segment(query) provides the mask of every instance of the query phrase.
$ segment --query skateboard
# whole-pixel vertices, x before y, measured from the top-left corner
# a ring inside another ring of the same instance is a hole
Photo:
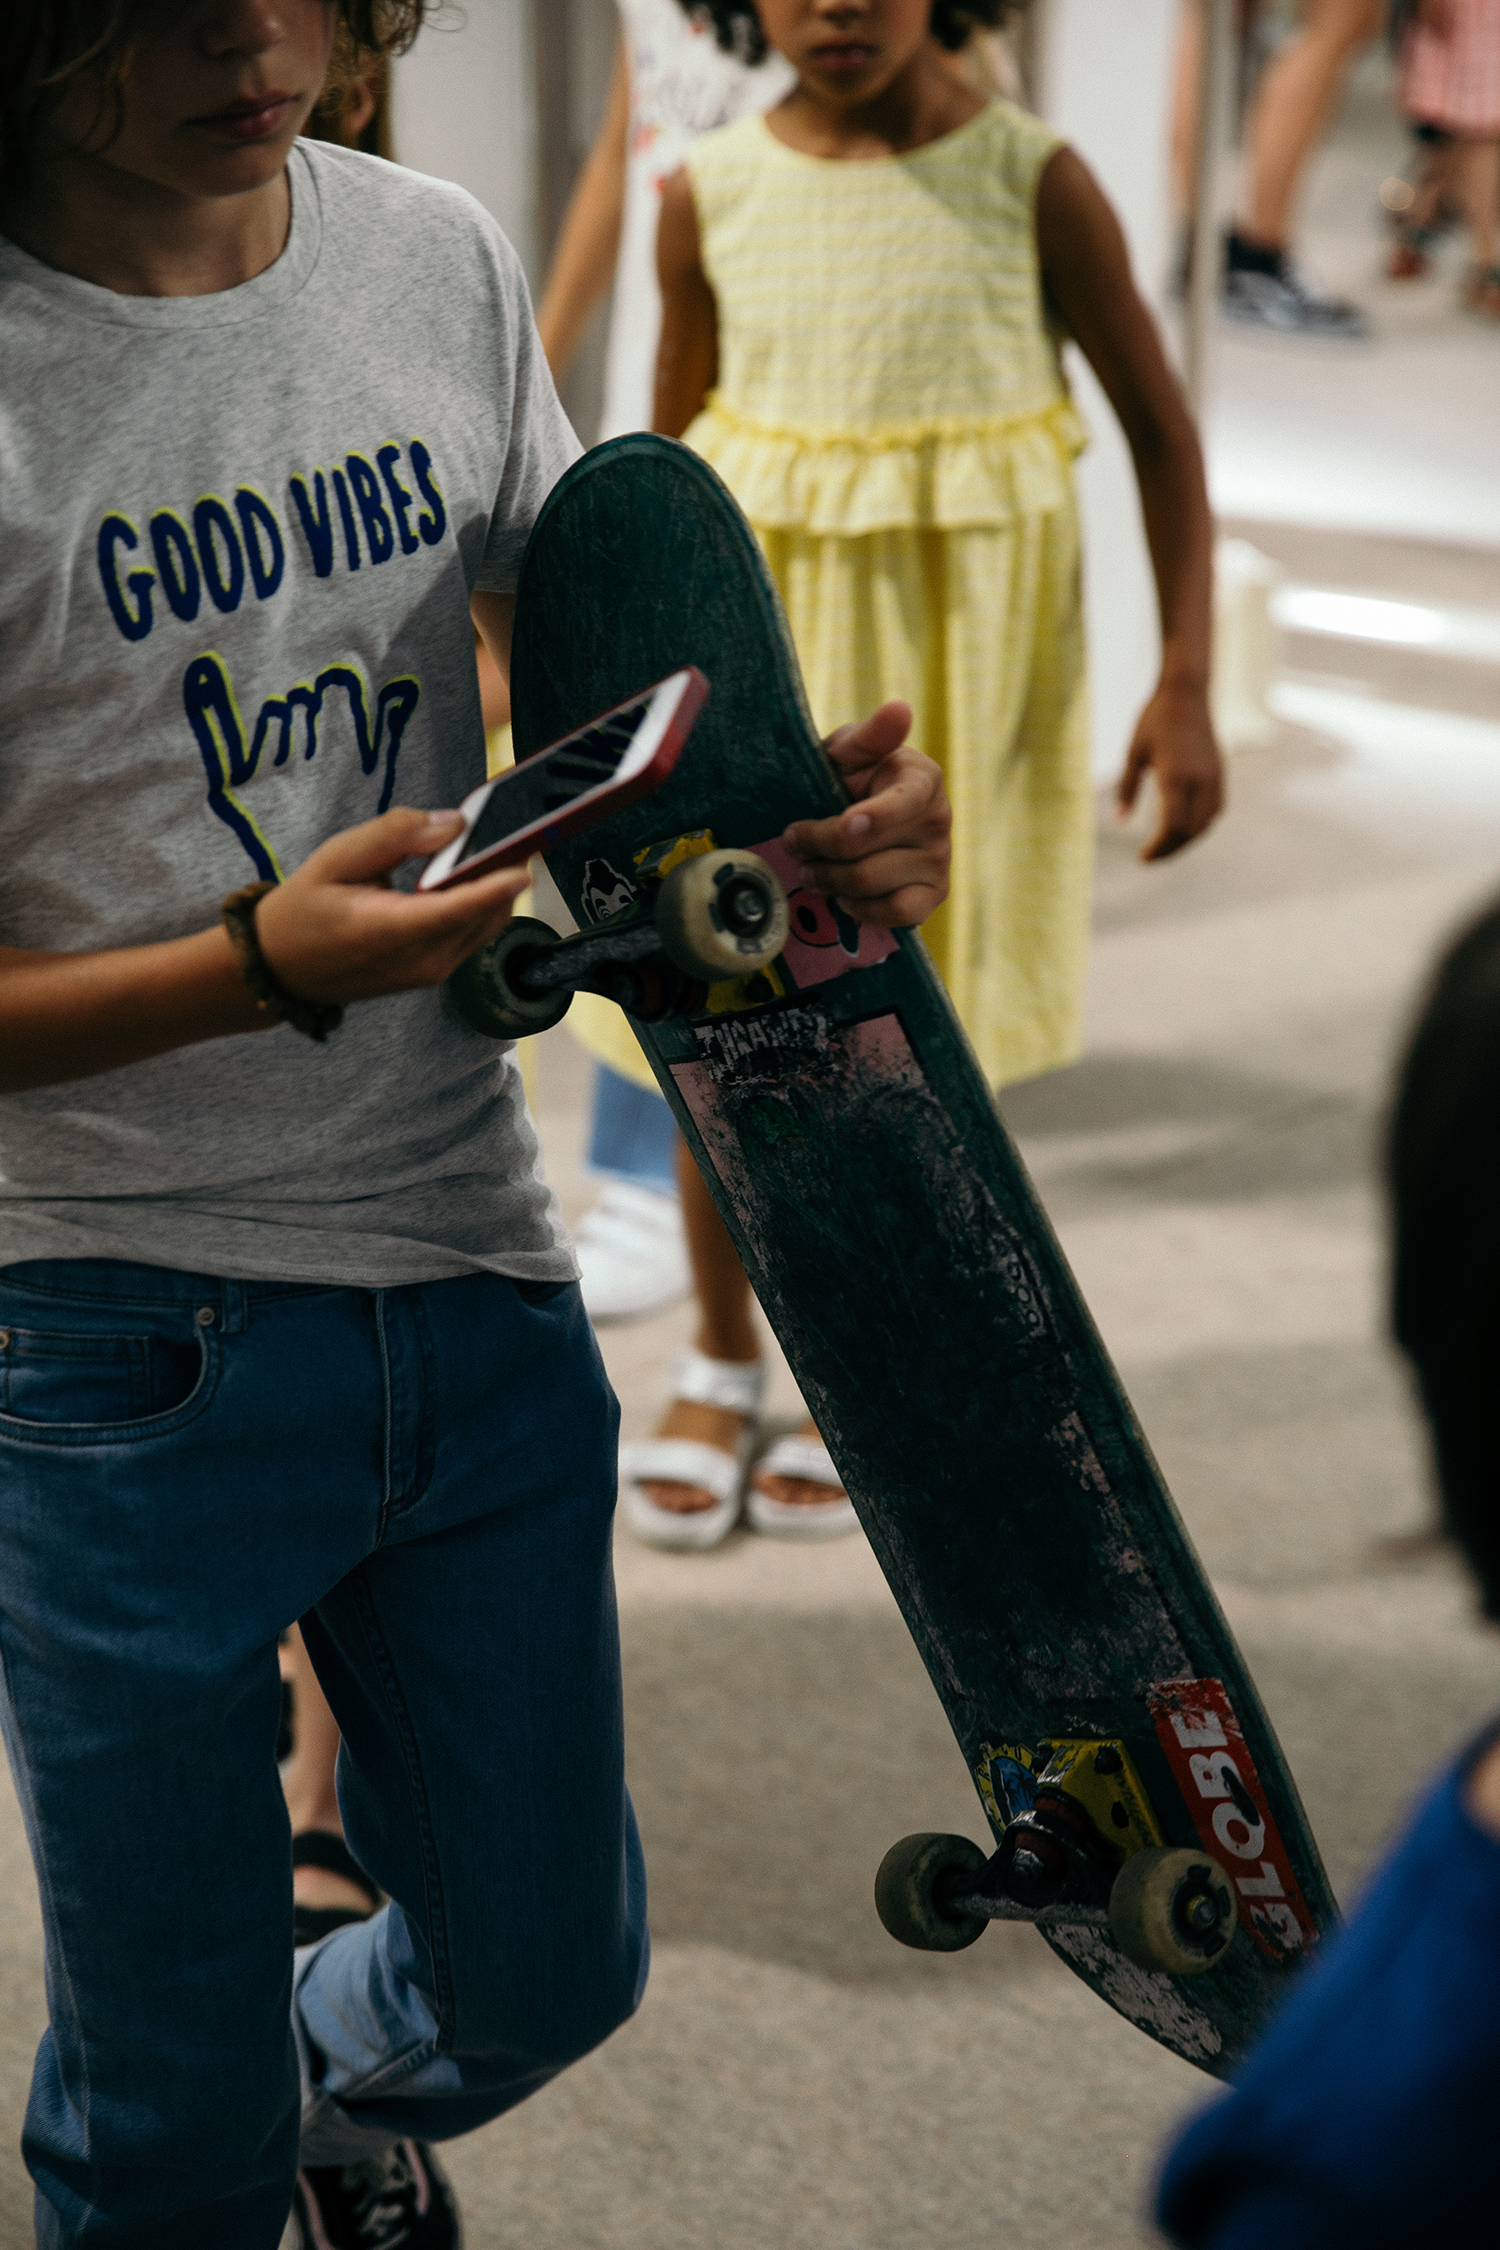
[[[1139,2029],[1211,2074],[1224,2077],[1337,1914],[1331,1890],[1282,1752],[1164,1483],[919,936],[858,925],[829,899],[797,889],[797,867],[777,841],[790,820],[834,814],[848,800],[814,732],[779,602],[750,529],[716,474],[679,444],[637,435],[602,445],[569,470],[544,505],[520,572],[513,654],[513,737],[522,759],[678,666],[698,665],[711,693],[673,775],[650,796],[545,855],[578,933],[518,922],[460,973],[454,996],[475,1024],[509,1037],[556,1022],[576,988],[605,991],[626,1006],[919,1647],[994,1835],[989,1854],[967,1838],[922,1834],[895,1842],[876,1876],[876,1908],[893,1938],[931,1950],[960,1950],[997,1919],[1029,1920],[1072,1970]]]

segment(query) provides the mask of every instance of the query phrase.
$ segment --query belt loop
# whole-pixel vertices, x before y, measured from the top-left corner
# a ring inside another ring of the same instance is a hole
[[[243,1281],[226,1279],[221,1282],[221,1324],[223,1334],[237,1334],[243,1332],[248,1323],[249,1299],[247,1286]]]

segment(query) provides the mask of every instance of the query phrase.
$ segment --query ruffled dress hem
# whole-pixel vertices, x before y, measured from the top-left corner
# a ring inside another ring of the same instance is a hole
[[[1088,428],[1066,396],[1028,415],[952,417],[842,429],[763,422],[713,395],[685,434],[685,441],[723,477],[751,522],[762,529],[795,529],[813,536],[855,537],[892,528],[954,529],[1000,525],[1073,508],[1071,463],[1088,443]]]

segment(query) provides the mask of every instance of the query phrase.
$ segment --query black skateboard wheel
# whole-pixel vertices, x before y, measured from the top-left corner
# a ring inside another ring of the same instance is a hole
[[[687,976],[714,982],[752,974],[769,966],[786,945],[790,926],[785,890],[773,870],[751,851],[726,849],[698,855],[681,863],[664,878],[652,914],[665,953]]]
[[[574,995],[569,988],[533,996],[518,990],[506,974],[506,961],[519,953],[531,953],[560,943],[558,932],[535,918],[517,917],[486,947],[469,957],[449,979],[446,988],[460,1014],[477,1031],[493,1038],[512,1039],[533,1035],[550,1028],[565,1015]]]
[[[957,1889],[966,1877],[977,1884],[989,1863],[984,1852],[966,1836],[926,1832],[907,1836],[889,1848],[876,1874],[874,1892],[878,1915],[887,1932],[900,1943],[918,1950],[950,1951],[963,1949],[977,1940],[988,1926],[988,1918],[972,1914],[952,1915],[939,1902],[939,1890],[950,1885]]]
[[[1115,1879],[1109,1898],[1110,1923],[1121,1951],[1138,1966],[1186,1977],[1214,1967],[1226,1954],[1239,1919],[1232,1883],[1216,1862],[1197,1850],[1149,1847],[1130,1856]]]

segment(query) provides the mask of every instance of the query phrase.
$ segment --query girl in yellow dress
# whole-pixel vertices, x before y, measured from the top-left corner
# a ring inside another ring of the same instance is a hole
[[[912,705],[915,741],[942,766],[954,810],[952,891],[923,932],[988,1077],[998,1086],[1070,1063],[1080,1054],[1093,820],[1073,458],[1086,440],[1060,368],[1060,335],[1070,333],[1094,368],[1131,444],[1159,596],[1164,657],[1157,688],[1139,720],[1118,794],[1127,809],[1152,770],[1160,815],[1144,856],[1163,858],[1203,832],[1221,806],[1221,771],[1207,706],[1212,532],[1199,446],[1181,394],[1133,281],[1116,216],[1082,162],[1045,123],[955,74],[947,52],[1002,16],[1004,0],[712,0],[717,30],[746,54],[765,38],[798,74],[777,107],[704,136],[664,191],[658,253],[664,306],[654,425],[691,445],[721,473],[757,531],[786,607],[816,721],[825,730],[889,696]],[[638,1531],[664,1544],[701,1545],[735,1519],[729,1469],[708,1476],[705,1446],[730,1458],[752,1417],[756,1343],[746,1283],[692,1166],[683,1187],[703,1324],[656,1441],[626,1451],[625,1509]],[[748,1502],[759,1529],[808,1532],[845,1528],[853,1516],[811,1428],[762,1463]]]

